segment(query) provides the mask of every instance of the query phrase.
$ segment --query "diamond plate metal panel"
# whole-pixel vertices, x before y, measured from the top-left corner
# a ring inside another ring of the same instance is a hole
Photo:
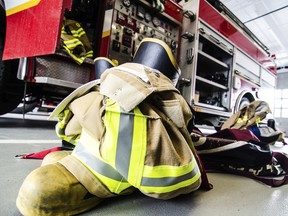
[[[78,65],[77,63],[71,61],[71,59],[63,60],[63,58],[57,58],[54,56],[42,56],[36,58],[36,76],[43,77],[49,77],[61,80],[63,80],[77,83],[82,84],[86,83],[90,81],[90,74],[94,69],[94,65],[92,64],[83,63],[82,65]]]

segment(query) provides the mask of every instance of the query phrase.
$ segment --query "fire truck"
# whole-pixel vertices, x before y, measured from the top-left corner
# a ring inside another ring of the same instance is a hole
[[[207,124],[218,128],[223,121],[244,106],[257,99],[266,100],[273,107],[273,100],[267,96],[267,90],[270,94],[276,88],[276,66],[270,56],[268,48],[263,44],[220,1],[214,0],[103,0],[27,0],[15,1],[1,0],[0,65],[0,115],[14,110],[22,103],[24,112],[31,111],[34,107],[52,109],[65,97],[76,88],[94,79],[95,75],[93,59],[97,57],[107,57],[119,64],[131,61],[134,53],[142,39],[146,37],[159,38],[169,45],[181,69],[181,76],[178,82],[177,87],[183,96],[194,109],[197,124]],[[63,47],[63,23],[67,18],[78,22],[85,32],[93,50],[93,57],[85,58],[82,63],[76,62]]]

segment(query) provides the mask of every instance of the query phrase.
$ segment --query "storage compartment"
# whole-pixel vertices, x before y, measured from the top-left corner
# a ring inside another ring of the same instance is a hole
[[[267,70],[263,68],[261,68],[261,71],[262,83],[265,82],[270,84],[274,89],[276,86],[276,76]]]
[[[207,31],[202,32],[199,36],[199,45],[197,66],[196,75],[196,91],[199,92],[199,103],[196,103],[197,106],[202,106],[207,108],[220,110],[225,111],[229,111],[230,103],[230,94],[229,90],[230,88],[231,70],[233,58],[233,54],[228,51],[227,46],[224,46],[222,42],[211,34],[207,35]]]
[[[256,62],[250,58],[238,49],[236,49],[235,58],[235,67],[234,69],[236,74],[258,85],[260,84],[260,65]]]

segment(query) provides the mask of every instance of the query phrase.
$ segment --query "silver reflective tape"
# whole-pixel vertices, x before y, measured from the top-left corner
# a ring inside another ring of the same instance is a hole
[[[96,172],[111,179],[113,179],[117,181],[126,182],[127,182],[124,178],[123,180],[123,176],[118,173],[113,167],[106,163],[98,159],[94,156],[78,141],[74,151],[75,156],[81,160],[84,163]]]
[[[128,177],[130,163],[130,159],[132,147],[133,138],[134,118],[134,114],[132,113],[124,113],[125,111],[121,109],[120,119],[120,123],[118,133],[117,147],[116,154],[116,167],[119,172],[127,179]]]
[[[179,183],[190,179],[196,176],[199,170],[197,165],[195,168],[190,172],[184,175],[176,177],[171,177],[155,178],[151,178],[143,177],[142,179],[141,186],[159,187],[170,186],[174,185]]]

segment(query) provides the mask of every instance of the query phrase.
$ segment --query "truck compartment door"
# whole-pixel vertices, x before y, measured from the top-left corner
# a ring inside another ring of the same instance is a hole
[[[16,3],[15,2],[14,8],[6,8],[6,36],[3,56],[3,60],[43,55],[54,53],[56,48],[59,44],[60,32],[62,25],[63,13],[66,8],[70,9],[73,0],[24,0],[26,4],[21,1],[21,5]],[[7,6],[9,1],[5,1]]]

